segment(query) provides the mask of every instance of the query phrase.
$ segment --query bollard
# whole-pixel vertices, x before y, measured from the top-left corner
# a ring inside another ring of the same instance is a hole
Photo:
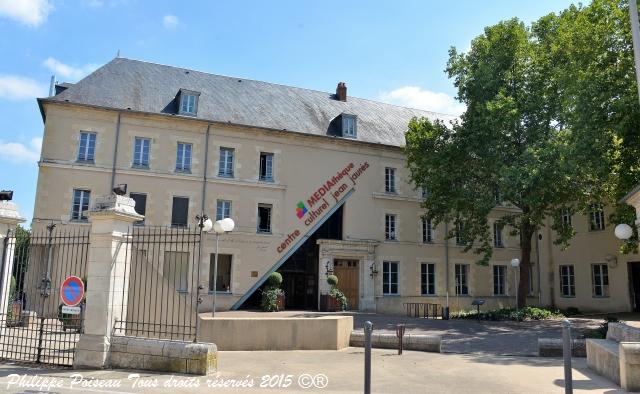
[[[371,342],[371,338],[373,327],[372,323],[370,321],[366,321],[364,331],[365,335],[364,342],[365,349],[364,353],[365,357],[364,368],[365,369],[364,374],[364,394],[371,394],[371,348],[372,344]]]
[[[405,333],[406,325],[404,324],[397,324],[396,331],[396,335],[398,338],[398,355],[402,355],[403,349],[403,337]]]
[[[573,394],[572,379],[572,367],[571,363],[572,351],[571,324],[569,320],[565,319],[562,323],[563,327],[563,347],[564,369],[565,390],[565,394]]]

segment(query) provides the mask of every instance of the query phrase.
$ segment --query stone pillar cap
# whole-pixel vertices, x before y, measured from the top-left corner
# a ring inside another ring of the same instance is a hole
[[[18,211],[18,205],[10,201],[0,201],[0,223],[10,224],[15,225],[26,221],[26,219],[21,216]]]
[[[129,197],[112,194],[99,197],[97,197],[92,207],[89,211],[89,217],[100,216],[107,214],[114,214],[126,216],[133,220],[140,220],[144,219],[144,216],[139,214],[135,211],[135,200]]]

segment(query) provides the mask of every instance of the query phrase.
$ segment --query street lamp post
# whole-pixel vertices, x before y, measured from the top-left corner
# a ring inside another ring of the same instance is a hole
[[[519,258],[515,258],[511,260],[511,265],[515,270],[514,269],[515,290],[515,296],[516,312],[518,309],[518,303],[519,283],[518,278],[520,262]]]
[[[200,269],[202,250],[202,232],[206,233],[212,230],[213,224],[210,218],[209,219],[207,215],[204,214],[195,216],[198,222],[198,226],[200,230],[199,244],[198,247],[198,265],[196,268],[197,273],[196,276],[197,293],[196,300],[196,330],[194,338],[194,342],[197,342],[198,338],[199,330],[199,316],[200,304],[203,302],[200,296],[200,292],[203,288],[200,283]]]
[[[216,244],[214,261],[213,284],[213,294],[212,313],[212,317],[215,317],[216,306],[217,284],[217,271],[218,261],[219,239],[220,234],[233,231],[235,225],[234,221],[230,218],[226,218],[221,220],[217,220],[213,225],[213,229],[216,235]]]

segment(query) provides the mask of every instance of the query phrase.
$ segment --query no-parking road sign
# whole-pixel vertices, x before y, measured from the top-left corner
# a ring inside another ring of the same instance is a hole
[[[81,278],[74,276],[70,276],[65,279],[60,289],[60,296],[63,303],[68,306],[75,306],[79,304],[82,300],[84,296],[85,290],[84,284]]]

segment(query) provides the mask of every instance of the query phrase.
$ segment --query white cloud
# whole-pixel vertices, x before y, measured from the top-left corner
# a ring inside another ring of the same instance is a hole
[[[451,96],[445,93],[431,91],[414,86],[406,86],[387,92],[383,92],[380,96],[380,100],[390,103],[408,107],[454,115],[461,115],[464,111],[466,107]]]
[[[0,98],[3,98],[11,100],[18,100],[29,99],[37,97],[43,97],[47,95],[47,86],[38,82],[34,79],[11,75],[0,75]]]
[[[50,0],[0,0],[0,16],[4,16],[29,26],[38,26],[45,21],[49,13],[53,8],[49,1]]]
[[[71,80],[76,81],[82,78],[99,67],[98,65],[94,64],[87,64],[80,67],[76,67],[65,64],[52,57],[48,57],[42,64],[58,76],[71,79]]]
[[[165,15],[163,18],[163,24],[164,28],[169,29],[176,28],[179,23],[179,22],[178,18],[174,15]]]
[[[27,146],[21,143],[13,142],[8,142],[6,143],[0,140],[0,160],[16,163],[25,162],[36,162],[39,160],[42,143],[42,138],[33,138]]]

